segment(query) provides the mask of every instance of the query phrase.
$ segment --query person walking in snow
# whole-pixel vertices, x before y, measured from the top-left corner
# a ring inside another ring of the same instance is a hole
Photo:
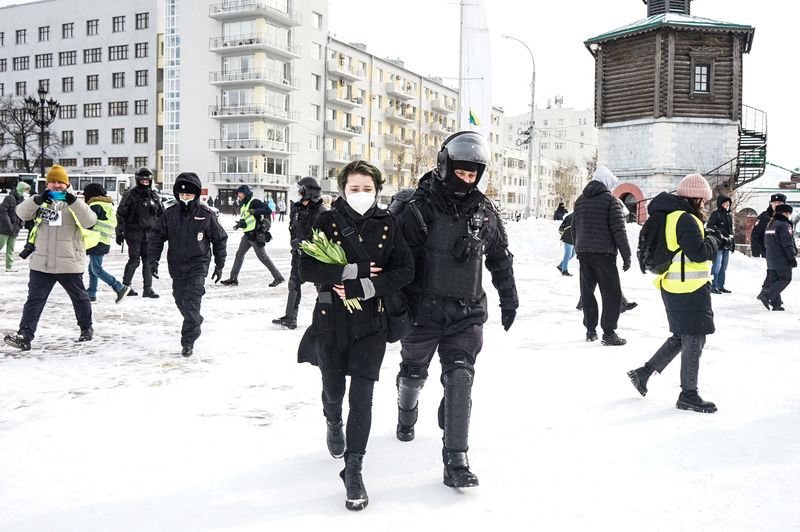
[[[575,256],[575,250],[571,227],[573,214],[569,214],[563,218],[561,225],[559,227],[560,239],[564,246],[564,254],[561,263],[557,267],[563,276],[571,276],[568,270],[569,261]]]
[[[17,334],[4,336],[5,343],[24,351],[30,350],[40,318],[54,285],[60,284],[70,298],[81,331],[78,341],[83,342],[93,340],[92,309],[83,281],[86,254],[83,232],[97,223],[97,215],[73,193],[67,173],[63,167],[55,164],[46,174],[46,191],[39,195],[33,195],[17,206],[16,214],[23,221],[35,220],[25,247],[19,256],[24,259],[30,256],[30,272],[27,298]]]
[[[663,191],[650,202],[647,212],[652,216],[662,212],[665,217],[665,236],[668,250],[675,253],[667,271],[657,277],[654,283],[660,290],[665,307],[671,336],[643,366],[627,372],[632,383],[642,396],[646,396],[648,380],[654,372],[661,373],[676,356],[681,352],[681,391],[676,405],[678,409],[707,413],[717,412],[715,403],[703,400],[698,393],[698,381],[699,361],[708,335],[715,332],[714,319],[710,294],[711,263],[718,249],[727,245],[727,239],[705,234],[702,212],[706,202],[711,199],[712,193],[707,181],[701,174],[690,174],[682,179],[674,195]]]
[[[317,284],[318,294],[311,325],[306,331],[298,348],[298,361],[317,365],[322,373],[322,400],[327,429],[327,447],[333,458],[345,457],[345,468],[340,474],[346,488],[346,507],[350,510],[360,510],[367,506],[369,500],[362,478],[362,466],[371,427],[373,388],[378,378],[387,343],[387,326],[383,298],[387,293],[399,290],[413,279],[414,268],[412,255],[393,217],[385,210],[377,207],[377,195],[382,188],[383,178],[379,169],[365,161],[357,160],[346,165],[337,176],[340,196],[332,205],[332,210],[319,213],[313,226],[344,249],[348,265],[326,264],[304,253],[299,257],[300,279]],[[350,382],[346,437],[343,429],[342,410],[348,374]],[[358,298],[362,309],[350,311],[344,307],[344,299]]]
[[[616,333],[621,305],[621,284],[616,262],[617,252],[621,255],[623,262],[622,271],[627,271],[631,264],[631,251],[626,232],[624,208],[611,191],[618,182],[617,178],[606,166],[598,166],[592,178],[576,201],[573,212],[572,230],[576,253],[580,264],[580,288],[586,334],[586,341],[597,341],[598,307],[594,292],[599,284],[602,301],[602,315],[599,321],[603,331],[602,345],[622,346],[627,342]]]
[[[13,272],[18,271],[13,267],[14,259],[14,251],[16,239],[24,224],[20,218],[16,215],[16,209],[24,200],[24,196],[30,189],[30,185],[21,180],[13,191],[12,189],[0,205],[0,252],[5,246],[5,272]]]
[[[757,297],[768,310],[779,311],[785,310],[782,304],[781,294],[792,281],[792,269],[797,267],[797,248],[794,240],[792,224],[789,218],[794,209],[789,205],[781,204],[776,206],[773,218],[769,221],[766,227],[764,240],[767,263],[767,275],[766,286]]]
[[[785,204],[787,199],[786,195],[781,193],[771,194],[770,203],[767,209],[758,215],[757,220],[751,231],[751,253],[753,257],[766,257],[766,252],[764,238],[766,227],[774,215],[774,210],[778,205]]]
[[[177,175],[172,191],[178,202],[167,209],[152,229],[148,252],[154,277],[158,278],[158,267],[165,241],[168,245],[167,262],[172,282],[174,300],[183,318],[181,333],[182,356],[187,357],[192,356],[194,343],[200,337],[203,318],[200,313],[202,297],[205,293],[204,285],[213,253],[215,264],[212,277],[215,283],[221,279],[227,254],[226,245],[228,236],[209,207],[199,201],[202,187],[198,176],[190,171]]]
[[[560,202],[555,212],[554,211],[554,215],[553,219],[557,221],[562,221],[567,214],[568,212],[563,202]]]
[[[83,190],[84,200],[97,217],[97,222],[91,229],[99,234],[99,243],[86,251],[89,262],[89,284],[87,288],[87,294],[91,302],[96,301],[99,279],[109,285],[116,294],[115,303],[120,303],[129,293],[131,287],[123,284],[103,268],[103,258],[109,253],[117,222],[116,216],[114,212],[112,200],[103,186],[97,183],[90,183]]]
[[[733,238],[733,219],[731,213],[731,208],[732,202],[731,198],[721,193],[716,199],[717,209],[710,215],[706,226],[707,228],[718,232],[730,242],[729,246],[718,250],[713,262],[711,290],[712,294],[732,293],[731,291],[725,288],[726,272],[728,265],[730,254],[734,251]]]

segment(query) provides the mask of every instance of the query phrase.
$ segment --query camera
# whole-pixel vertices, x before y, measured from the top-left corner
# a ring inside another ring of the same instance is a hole
[[[467,233],[455,246],[452,252],[453,257],[457,260],[464,262],[470,259],[473,255],[482,253],[484,241],[480,236],[481,230],[483,226],[483,213],[479,211],[473,214],[468,222],[468,228]]]
[[[246,223],[244,220],[240,220],[236,222],[233,228],[235,229],[244,228],[248,225]]]
[[[35,245],[31,243],[26,243],[22,251],[19,253],[19,257],[23,260],[28,258],[35,249]]]

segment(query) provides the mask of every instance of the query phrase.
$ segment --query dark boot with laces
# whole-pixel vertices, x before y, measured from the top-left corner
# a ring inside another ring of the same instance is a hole
[[[21,335],[17,334],[18,335],[6,335],[4,338],[4,342],[8,345],[15,348],[19,349],[22,351],[29,351],[31,348],[31,344],[30,340],[25,337]]]
[[[81,329],[81,333],[77,341],[80,342],[84,342],[91,341],[93,338],[93,328],[91,327],[87,327],[89,328]]]
[[[626,344],[626,340],[618,336],[615,331],[610,334],[602,334],[601,344],[608,346],[620,346]]]
[[[348,510],[357,511],[364,509],[368,504],[369,500],[362,478],[362,468],[363,454],[346,453],[345,454],[345,467],[340,473],[346,489],[346,507]]]
[[[457,488],[465,488],[478,486],[479,482],[477,476],[470,471],[467,455],[466,451],[455,451],[444,448],[443,453],[444,470],[443,477],[443,483],[447,486]]]
[[[645,365],[639,368],[632,370],[627,373],[633,385],[643,397],[647,395],[647,383],[654,370],[646,363]]]
[[[345,439],[343,429],[343,423],[341,419],[337,421],[326,420],[327,429],[326,438],[327,447],[332,457],[337,458],[341,458],[345,452]]]
[[[706,401],[701,398],[696,390],[691,391],[684,391],[680,393],[676,406],[678,409],[698,412],[703,413],[713,413],[717,411],[716,405],[712,402]]]

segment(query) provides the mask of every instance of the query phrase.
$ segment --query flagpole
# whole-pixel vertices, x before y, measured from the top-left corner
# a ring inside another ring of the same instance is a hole
[[[457,131],[462,131],[463,100],[463,77],[464,73],[463,68],[463,47],[464,27],[463,29],[464,21],[464,0],[460,0],[459,50],[459,64],[458,87],[459,96],[458,98]]]

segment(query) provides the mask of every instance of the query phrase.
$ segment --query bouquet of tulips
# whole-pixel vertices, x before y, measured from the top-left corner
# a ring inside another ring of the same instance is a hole
[[[348,262],[343,248],[338,244],[330,240],[324,232],[316,229],[312,231],[312,239],[309,241],[303,241],[299,244],[299,248],[306,254],[319,261],[328,264],[346,265]],[[352,313],[354,309],[359,310],[363,310],[357,297],[343,300],[344,305],[347,310]]]

